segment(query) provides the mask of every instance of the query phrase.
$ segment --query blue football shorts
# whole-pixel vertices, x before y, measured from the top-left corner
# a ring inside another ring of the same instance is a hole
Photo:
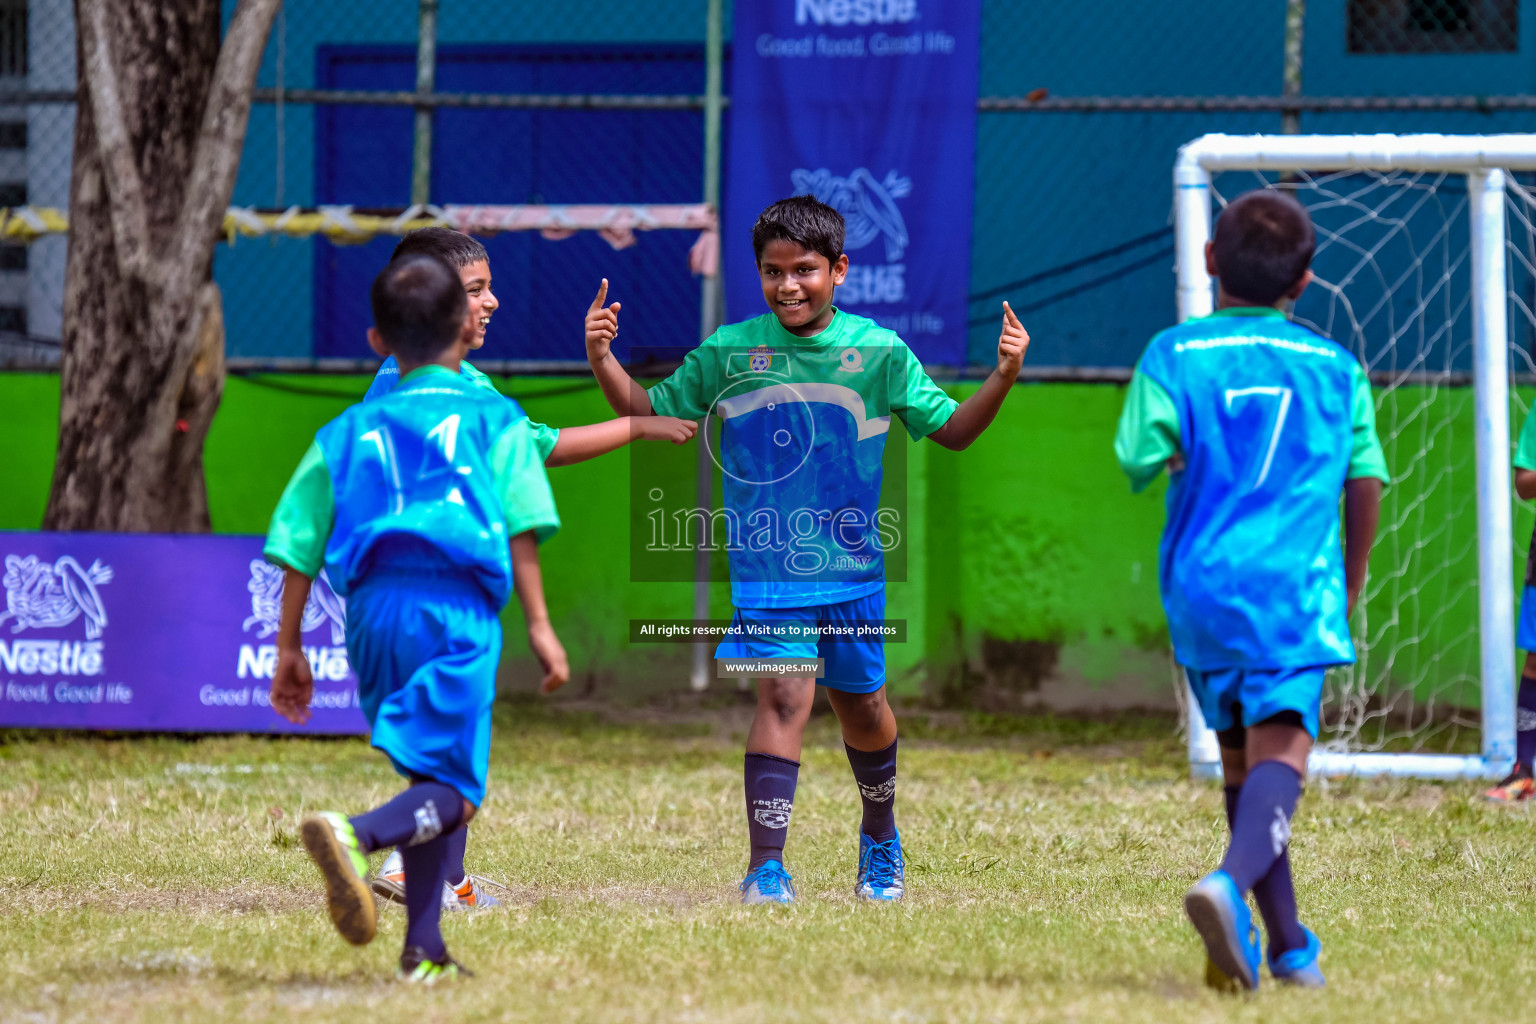
[[[1528,652],[1536,652],[1536,586],[1526,585],[1522,593],[1517,633],[1517,647]]]
[[[1318,734],[1321,697],[1329,666],[1315,666],[1299,669],[1244,669],[1232,668],[1203,671],[1186,668],[1186,674],[1208,726],[1219,734],[1239,726],[1250,727],[1282,712],[1290,711],[1299,715],[1305,728],[1315,741]]]
[[[885,684],[886,674],[883,638],[876,636],[823,635],[812,641],[810,626],[856,629],[858,623],[883,623],[885,608],[884,587],[872,594],[839,603],[797,608],[752,609],[738,607],[733,616],[733,635],[722,642],[716,650],[716,658],[823,658],[825,675],[816,681],[831,689],[854,693],[873,693]],[[787,623],[798,627],[794,639],[747,631],[747,626],[768,627]]]
[[[483,802],[487,783],[492,707],[502,644],[501,622],[489,594],[470,578],[402,571],[373,573],[350,593],[347,606],[347,647],[351,666],[359,681],[359,702],[372,731],[370,743],[388,756],[398,772],[411,779],[426,778],[452,786],[475,807]]]

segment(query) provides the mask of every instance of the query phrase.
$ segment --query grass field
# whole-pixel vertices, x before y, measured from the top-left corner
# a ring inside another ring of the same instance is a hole
[[[857,801],[832,720],[813,721],[787,854],[802,897],[795,907],[740,908],[735,890],[746,858],[739,767],[746,709],[598,712],[522,703],[499,707],[490,796],[471,833],[471,868],[510,885],[505,909],[445,920],[449,947],[478,977],[425,992],[392,982],[404,914],[387,909],[375,944],[357,951],[335,936],[295,830],[301,815],[324,807],[360,811],[396,790],[396,778],[361,741],[4,736],[0,744],[0,1020],[119,1020],[555,1021],[1342,1020],[1406,1021],[1521,1019],[1536,981],[1536,852],[1529,815],[1482,805],[1473,786],[1386,782],[1313,783],[1298,812],[1293,847],[1304,918],[1322,936],[1329,989],[1317,994],[1266,988],[1253,998],[1221,997],[1200,987],[1203,957],[1179,910],[1183,889],[1217,862],[1224,840],[1218,788],[1189,783],[1170,721],[1150,716],[1106,722],[907,715],[898,804],[910,861],[905,904],[862,906],[852,899]]]

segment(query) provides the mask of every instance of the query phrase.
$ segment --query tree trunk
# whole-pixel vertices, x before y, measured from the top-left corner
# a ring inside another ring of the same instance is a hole
[[[206,532],[210,526],[202,463],[202,446],[223,390],[224,348],[220,294],[212,279],[212,253],[234,185],[257,67],[279,0],[240,0],[221,51],[219,0],[75,0],[80,83],[70,203],[70,230],[64,303],[59,446],[44,527],[53,530]]]

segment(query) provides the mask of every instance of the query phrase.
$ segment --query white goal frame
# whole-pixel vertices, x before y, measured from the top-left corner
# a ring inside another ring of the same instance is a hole
[[[1509,352],[1505,206],[1506,170],[1536,171],[1536,135],[1276,135],[1234,136],[1209,133],[1181,147],[1173,170],[1179,322],[1214,311],[1214,282],[1206,272],[1204,248],[1212,233],[1212,173],[1235,170],[1272,171],[1342,170],[1447,172],[1466,176],[1469,200],[1478,547],[1482,755],[1314,751],[1308,766],[1313,775],[1383,775],[1445,779],[1498,778],[1509,771],[1514,759],[1516,671],[1509,396]],[[1220,776],[1219,747],[1195,700],[1189,694],[1187,726],[1191,775],[1200,779]]]

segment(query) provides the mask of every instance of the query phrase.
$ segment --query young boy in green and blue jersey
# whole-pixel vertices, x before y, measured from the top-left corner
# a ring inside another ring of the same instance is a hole
[[[1304,207],[1283,192],[1261,189],[1238,198],[1221,214],[1206,253],[1208,272],[1219,281],[1217,312],[1162,332],[1149,343],[1129,388],[1115,443],[1116,456],[1137,491],[1146,488],[1166,466],[1171,477],[1160,557],[1160,585],[1175,654],[1220,745],[1231,842],[1220,867],[1188,890],[1184,908],[1208,950],[1207,982],[1218,987],[1258,988],[1261,956],[1244,896],[1253,892],[1267,931],[1269,972],[1277,981],[1320,988],[1319,940],[1299,922],[1288,854],[1291,822],[1318,729],[1322,690],[1328,668],[1356,661],[1347,620],[1363,589],[1387,469],[1376,431],[1372,388],[1359,362],[1344,347],[1288,319],[1283,311],[1310,283],[1316,233]],[[1341,545],[1339,499],[1343,493],[1344,529]]]
[[[855,893],[865,900],[895,900],[904,895],[904,857],[894,815],[897,728],[885,694],[886,673],[882,633],[885,605],[884,550],[897,541],[900,527],[880,505],[884,447],[894,413],[914,439],[929,437],[951,450],[965,449],[990,424],[1018,375],[1029,337],[1006,304],[995,369],[975,393],[959,404],[938,388],[897,333],[834,307],[834,294],[848,273],[843,217],[810,195],[771,204],[755,222],[752,239],[763,295],[770,313],[722,328],[689,354],[677,372],[648,391],[635,383],[611,353],[620,305],[606,305],[606,280],[587,314],[587,360],[617,414],[721,417],[720,461],[728,538],[735,626],[716,657],[748,659],[777,658],[821,664],[819,673],[758,678],[758,708],[748,736],[743,772],[751,856],[741,890],[743,903],[791,902],[796,894],[782,858],[798,777],[803,736],[818,681],[826,686],[863,804]]]
[[[274,514],[264,553],[286,573],[271,706],[296,724],[307,720],[314,681],[301,645],[301,619],[312,581],[323,565],[337,594],[347,601],[347,646],[372,742],[410,784],[398,796],[370,811],[349,818],[329,811],[303,820],[300,837],[324,878],[331,918],[344,939],[359,946],[372,940],[376,930],[374,898],[367,883],[367,853],[390,847],[402,850],[407,924],[399,976],[428,983],[463,972],[447,952],[438,923],[453,838],[474,815],[486,792],[492,704],[501,646],[500,610],[515,589],[526,615],[530,648],[545,667],[545,692],[565,683],[569,665],[545,609],[536,545],[559,528],[554,503],[526,416],[515,403],[468,384],[459,366],[469,345],[468,304],[454,267],[419,254],[391,262],[373,283],[371,347],[398,360],[400,383],[387,397],[352,407],[321,429],[295,472]]]
[[[576,464],[615,450],[637,439],[666,440],[680,445],[694,436],[695,423],[671,417],[622,417],[601,423],[556,429],[529,419],[530,436],[545,467]],[[478,351],[485,343],[491,319],[500,306],[493,290],[488,252],[476,238],[449,228],[429,227],[406,234],[393,251],[391,260],[414,254],[439,258],[456,269],[468,300],[471,329],[469,348]],[[499,906],[499,901],[485,891],[484,879],[465,870],[466,829],[451,835],[450,865],[443,897],[446,910],[479,910]],[[392,853],[372,880],[373,890],[386,899],[403,903],[405,895],[402,855]],[[401,380],[395,356],[386,357],[363,399],[367,403],[390,394]],[[475,388],[499,395],[491,379],[465,359],[460,363],[460,374]]]

